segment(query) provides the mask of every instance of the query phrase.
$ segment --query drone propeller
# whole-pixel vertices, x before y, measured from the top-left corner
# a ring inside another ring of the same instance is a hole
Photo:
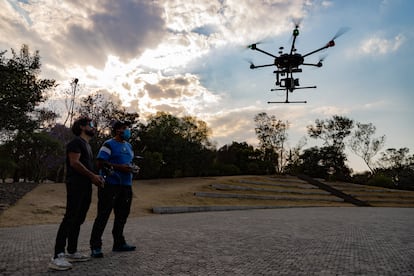
[[[341,27],[330,41],[328,42],[326,46],[328,47],[332,47],[336,45],[335,44],[334,40],[338,38],[350,30],[350,28],[348,27]]]
[[[249,68],[252,69],[260,68],[263,67],[267,67],[274,66],[274,64],[273,63],[269,64],[261,65],[256,65],[253,63],[254,62],[248,59],[243,59],[246,61],[250,64]]]
[[[302,22],[303,18],[297,17],[296,18],[292,18],[292,22],[294,23],[295,28],[299,28]]]
[[[323,62],[327,57],[328,56],[325,52],[324,54],[320,55],[319,60],[319,62]]]
[[[341,36],[345,33],[351,29],[348,27],[344,27],[340,28],[331,40],[324,46],[318,49],[301,56],[304,58],[307,56],[311,55],[315,53],[323,50],[327,48],[335,46],[335,39]]]
[[[254,43],[250,44],[246,46],[246,49],[250,49],[255,50],[257,45],[266,44],[270,43],[271,41],[271,39],[269,38],[265,38],[263,39],[258,41]]]
[[[325,54],[323,55],[321,55],[318,62],[316,63],[303,63],[303,65],[318,67],[322,67],[323,65],[322,61],[323,62],[326,59],[327,55]]]
[[[250,65],[250,69],[254,69],[255,67],[255,66],[252,60],[248,59],[245,59],[245,61],[247,61]]]
[[[350,30],[350,27],[341,27],[334,36],[331,40],[335,40],[337,38],[341,36]]]
[[[322,62],[326,59],[327,55],[325,54],[326,55],[322,55],[319,60],[317,64],[315,65],[318,67],[322,67],[323,63]]]
[[[254,43],[253,44],[249,44],[249,45],[245,47],[248,49],[255,49],[257,44],[260,44],[258,43]]]

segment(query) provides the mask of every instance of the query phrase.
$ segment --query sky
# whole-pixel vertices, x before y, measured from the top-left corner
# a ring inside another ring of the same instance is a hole
[[[38,50],[41,58],[41,77],[56,80],[59,85],[46,104],[54,111],[62,114],[66,112],[61,103],[74,78],[79,78],[78,94],[80,98],[95,92],[117,99],[130,111],[138,112],[143,120],[149,115],[162,111],[178,116],[193,116],[206,122],[212,130],[211,140],[219,147],[234,141],[258,145],[254,129],[254,115],[264,112],[290,124],[287,147],[294,147],[307,135],[306,126],[313,124],[316,119],[330,119],[334,115],[345,116],[361,123],[372,123],[376,128],[376,137],[386,135],[385,149],[407,147],[414,152],[414,95],[412,91],[414,84],[414,20],[411,13],[414,9],[414,0],[290,0],[117,0],[0,0],[0,51],[19,48],[26,43],[32,52]],[[317,85],[317,89],[297,90],[289,94],[289,100],[306,100],[308,104],[268,104],[267,101],[284,101],[284,91],[270,92],[275,86],[274,67],[249,70],[249,62],[253,61],[256,65],[273,63],[273,58],[247,48],[249,44],[260,42],[259,47],[277,56],[280,46],[290,49],[295,23],[299,23],[299,35],[296,41],[297,52],[303,55],[323,46],[343,27],[349,28],[348,32],[336,39],[333,47],[305,58],[306,62],[315,63],[324,57],[323,68],[302,66],[303,72],[296,75],[303,86]],[[348,151],[349,166],[359,172],[367,169],[361,158]],[[305,149],[318,143],[308,138]]]

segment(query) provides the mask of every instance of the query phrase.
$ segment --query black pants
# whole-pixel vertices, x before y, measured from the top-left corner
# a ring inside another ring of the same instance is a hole
[[[91,203],[92,187],[91,183],[66,183],[67,196],[66,211],[57,233],[55,248],[55,257],[60,253],[65,252],[66,243],[67,241],[67,252],[71,254],[77,252],[78,239],[80,231],[80,225],[84,222]]]
[[[112,231],[113,239],[113,246],[116,247],[124,245],[126,243],[123,232],[130,210],[132,198],[132,190],[131,186],[106,184],[104,188],[98,188],[98,205],[97,216],[94,222],[91,235],[90,244],[91,248],[93,249],[102,247],[102,236],[112,210],[114,210],[114,217],[115,217]]]

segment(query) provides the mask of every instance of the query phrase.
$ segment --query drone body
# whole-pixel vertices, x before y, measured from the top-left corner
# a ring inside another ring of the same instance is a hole
[[[296,52],[295,44],[297,36],[299,35],[298,25],[297,24],[293,32],[293,39],[290,51],[289,53],[283,53],[283,47],[279,47],[279,56],[277,56],[258,48],[257,43],[247,46],[252,50],[258,51],[274,58],[274,62],[270,64],[260,65],[255,65],[251,62],[250,69],[254,69],[264,67],[276,66],[277,70],[273,72],[276,74],[276,84],[279,88],[270,89],[274,91],[282,90],[286,91],[286,99],[282,102],[267,102],[270,103],[306,103],[306,101],[289,101],[288,92],[292,92],[297,89],[301,89],[316,88],[316,86],[299,87],[299,78],[294,78],[293,73],[302,73],[301,65],[320,67],[322,67],[322,59],[317,63],[304,63],[306,57],[330,47],[336,46],[334,40],[348,30],[344,28],[340,29],[337,33],[327,44],[320,48],[303,55]]]

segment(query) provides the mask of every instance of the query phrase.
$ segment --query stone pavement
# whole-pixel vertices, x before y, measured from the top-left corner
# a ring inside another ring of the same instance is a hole
[[[138,246],[136,252],[116,253],[111,251],[111,221],[104,235],[104,258],[75,264],[73,270],[66,272],[49,272],[47,266],[53,250],[54,241],[58,225],[42,225],[7,228],[0,228],[0,275],[414,275],[414,208],[328,207],[314,208],[298,208],[196,213],[150,216],[130,219],[125,230],[128,241]],[[87,222],[82,226],[79,250],[89,254],[88,240],[92,222]]]

